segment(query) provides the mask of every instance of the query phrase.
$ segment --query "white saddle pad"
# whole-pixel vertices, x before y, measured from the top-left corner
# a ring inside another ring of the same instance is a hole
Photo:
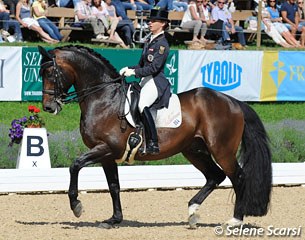
[[[169,106],[168,108],[164,108],[157,111],[156,119],[155,120],[156,128],[176,128],[180,126],[182,122],[181,108],[179,99],[177,95],[176,94],[172,94],[169,102]],[[135,124],[129,110],[130,108],[129,104],[130,98],[131,91],[129,87],[127,94],[127,96],[129,100],[125,102],[125,112],[127,121],[135,128]]]

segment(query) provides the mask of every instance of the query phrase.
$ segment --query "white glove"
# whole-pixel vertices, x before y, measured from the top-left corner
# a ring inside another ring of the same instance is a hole
[[[123,74],[124,76],[129,77],[133,75],[135,75],[135,71],[136,70],[132,69],[127,68]]]
[[[128,68],[129,67],[125,67],[123,68],[119,71],[120,76],[121,75],[123,75]]]

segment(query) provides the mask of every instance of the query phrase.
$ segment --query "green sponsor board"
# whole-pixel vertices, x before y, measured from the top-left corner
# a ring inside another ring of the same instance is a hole
[[[22,92],[21,96],[23,101],[32,101],[41,100],[42,92],[42,81],[40,76],[39,75],[41,56],[37,48],[22,48]]]
[[[37,48],[31,47],[33,48],[23,48],[22,53],[22,101],[41,101],[42,97],[42,81],[39,75],[41,57],[39,53]],[[142,49],[131,50],[105,49],[93,49],[107,59],[118,71],[122,68],[126,66],[132,66],[137,65],[141,55]],[[165,68],[165,75],[172,85],[173,92],[177,93],[178,71],[178,50],[172,50],[167,60]],[[128,78],[127,81],[139,80],[134,78]]]

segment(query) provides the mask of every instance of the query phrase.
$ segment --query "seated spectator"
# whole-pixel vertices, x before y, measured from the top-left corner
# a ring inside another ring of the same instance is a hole
[[[10,11],[6,9],[6,8],[2,1],[0,0],[0,23],[2,23],[3,27],[2,34],[6,40],[10,36],[9,29],[10,27],[14,29],[14,36],[15,34],[14,40],[21,42],[23,41],[23,38],[21,30],[20,25],[17,21],[10,18]]]
[[[137,10],[137,7],[134,0],[121,0],[122,3],[125,9],[125,11],[128,10]]]
[[[283,24],[282,19],[280,16],[279,10],[278,9],[276,5],[276,0],[268,0],[266,10],[268,11],[270,20],[272,25],[280,34],[286,41],[289,44],[295,47],[300,47],[300,45],[299,43],[291,33],[287,27]]]
[[[141,11],[144,10],[151,10],[154,6],[154,0],[135,0],[135,3],[137,7],[137,10]]]
[[[44,0],[37,0],[33,2],[32,7],[33,16],[35,20],[37,20],[41,28],[47,33],[48,33],[51,38],[57,40],[57,41],[61,41],[63,37],[60,33],[58,27],[50,20],[46,17],[47,11],[47,5]]]
[[[90,6],[91,4],[91,0],[83,0],[78,3],[77,4],[74,9],[76,15],[75,16],[75,22],[80,24],[84,27],[92,26],[96,39],[108,39],[108,37],[104,35],[105,33],[105,27],[102,21],[97,18],[98,17],[94,15]]]
[[[129,18],[127,16],[125,7],[122,2],[121,0],[112,0],[111,2],[111,6],[112,4],[115,8],[116,14],[122,18],[124,21],[125,19],[128,20]]]
[[[277,30],[273,24],[268,10],[267,11],[266,2],[268,0],[263,0],[264,5],[263,3],[261,14],[262,18],[262,25],[264,30],[266,34],[272,38],[275,43],[285,48],[294,47],[286,42],[286,41]],[[275,3],[275,0],[271,0],[274,1]]]
[[[212,10],[212,18],[214,21],[221,20],[224,22],[225,26],[226,29],[228,33],[235,34],[237,33],[238,40],[240,44],[244,47],[246,46],[245,36],[244,35],[243,28],[239,26],[235,26],[233,21],[232,16],[230,12],[227,8],[224,8],[225,0],[218,0],[217,2],[217,6],[215,6]]]
[[[4,4],[7,6],[10,11],[11,16],[12,15],[15,15],[16,11],[16,6],[18,2],[18,0],[3,0]]]
[[[29,2],[29,0],[19,0],[19,1],[16,7],[16,18],[19,23],[24,27],[34,31],[38,33],[43,41],[47,42],[48,43],[58,43],[58,40],[53,39],[45,32],[43,30],[39,25],[38,21],[31,17],[31,8]]]
[[[161,0],[156,4],[155,8],[160,9],[162,9],[168,11],[181,11],[185,12],[187,9],[188,8],[188,4],[185,2],[178,0]]]
[[[184,29],[193,29],[193,37],[192,41],[195,42],[199,42],[206,43],[205,35],[207,31],[207,27],[212,23],[215,21],[211,20],[210,21],[209,13],[207,7],[205,10],[203,7],[203,1],[207,2],[207,0],[193,0],[189,3],[187,11],[185,12],[181,23],[181,27]],[[200,38],[198,38],[198,37],[200,33]]]
[[[305,26],[305,17],[304,4],[303,0],[297,0],[298,2],[297,1],[298,7],[298,12],[300,17],[300,21],[299,19],[301,25]]]
[[[57,0],[56,2],[56,6],[60,7],[73,8],[74,8],[74,1],[72,0]],[[76,3],[80,1],[75,1],[75,5],[78,4]]]
[[[298,8],[296,4],[295,5],[295,0],[287,0],[286,2],[282,3],[281,8],[280,10],[283,21],[283,22],[287,28],[291,31],[292,35],[295,37],[297,32],[301,32],[300,42],[302,47],[305,47],[305,26],[299,23],[300,17],[298,12]]]
[[[117,29],[116,29],[119,34],[123,39],[125,44],[129,47],[133,47],[133,43],[132,38],[135,31],[133,23],[127,16],[125,12],[126,11],[121,11],[121,14],[123,15],[119,15],[116,11],[117,7],[122,10],[123,9],[123,5],[118,2],[117,1],[117,5],[112,5],[112,0],[105,0],[107,10],[110,16],[114,18],[118,18],[119,20],[117,27]]]
[[[106,3],[101,0],[93,0],[92,5],[92,13],[98,17],[104,24],[105,28],[109,35],[109,39],[112,40],[119,42],[120,42],[120,46],[123,48],[127,48],[127,47],[116,31],[116,30],[119,20],[118,18],[110,16],[107,9]]]

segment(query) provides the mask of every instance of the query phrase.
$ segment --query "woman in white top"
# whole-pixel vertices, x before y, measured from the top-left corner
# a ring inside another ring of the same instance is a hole
[[[207,8],[203,8],[203,1],[208,1],[206,0],[191,0],[189,3],[188,8],[184,14],[181,24],[181,27],[185,29],[193,29],[193,37],[192,41],[195,42],[201,42],[206,43],[207,41],[204,37],[207,31],[207,27],[213,22],[211,21],[209,16],[209,12]],[[198,38],[198,37],[200,33],[200,38]]]
[[[92,13],[98,17],[103,23],[109,35],[109,39],[112,40],[117,41],[119,42],[121,47],[124,48],[128,48],[120,37],[116,31],[116,30],[119,20],[118,18],[110,16],[108,10],[107,11],[107,6],[105,2],[101,0],[92,0]]]
[[[31,7],[29,3],[29,0],[19,0],[19,1],[16,6],[16,18],[20,24],[24,27],[34,31],[38,33],[43,41],[53,44],[53,43],[57,43],[60,41],[51,38],[47,33],[43,31],[38,22],[38,21],[31,17]]]

